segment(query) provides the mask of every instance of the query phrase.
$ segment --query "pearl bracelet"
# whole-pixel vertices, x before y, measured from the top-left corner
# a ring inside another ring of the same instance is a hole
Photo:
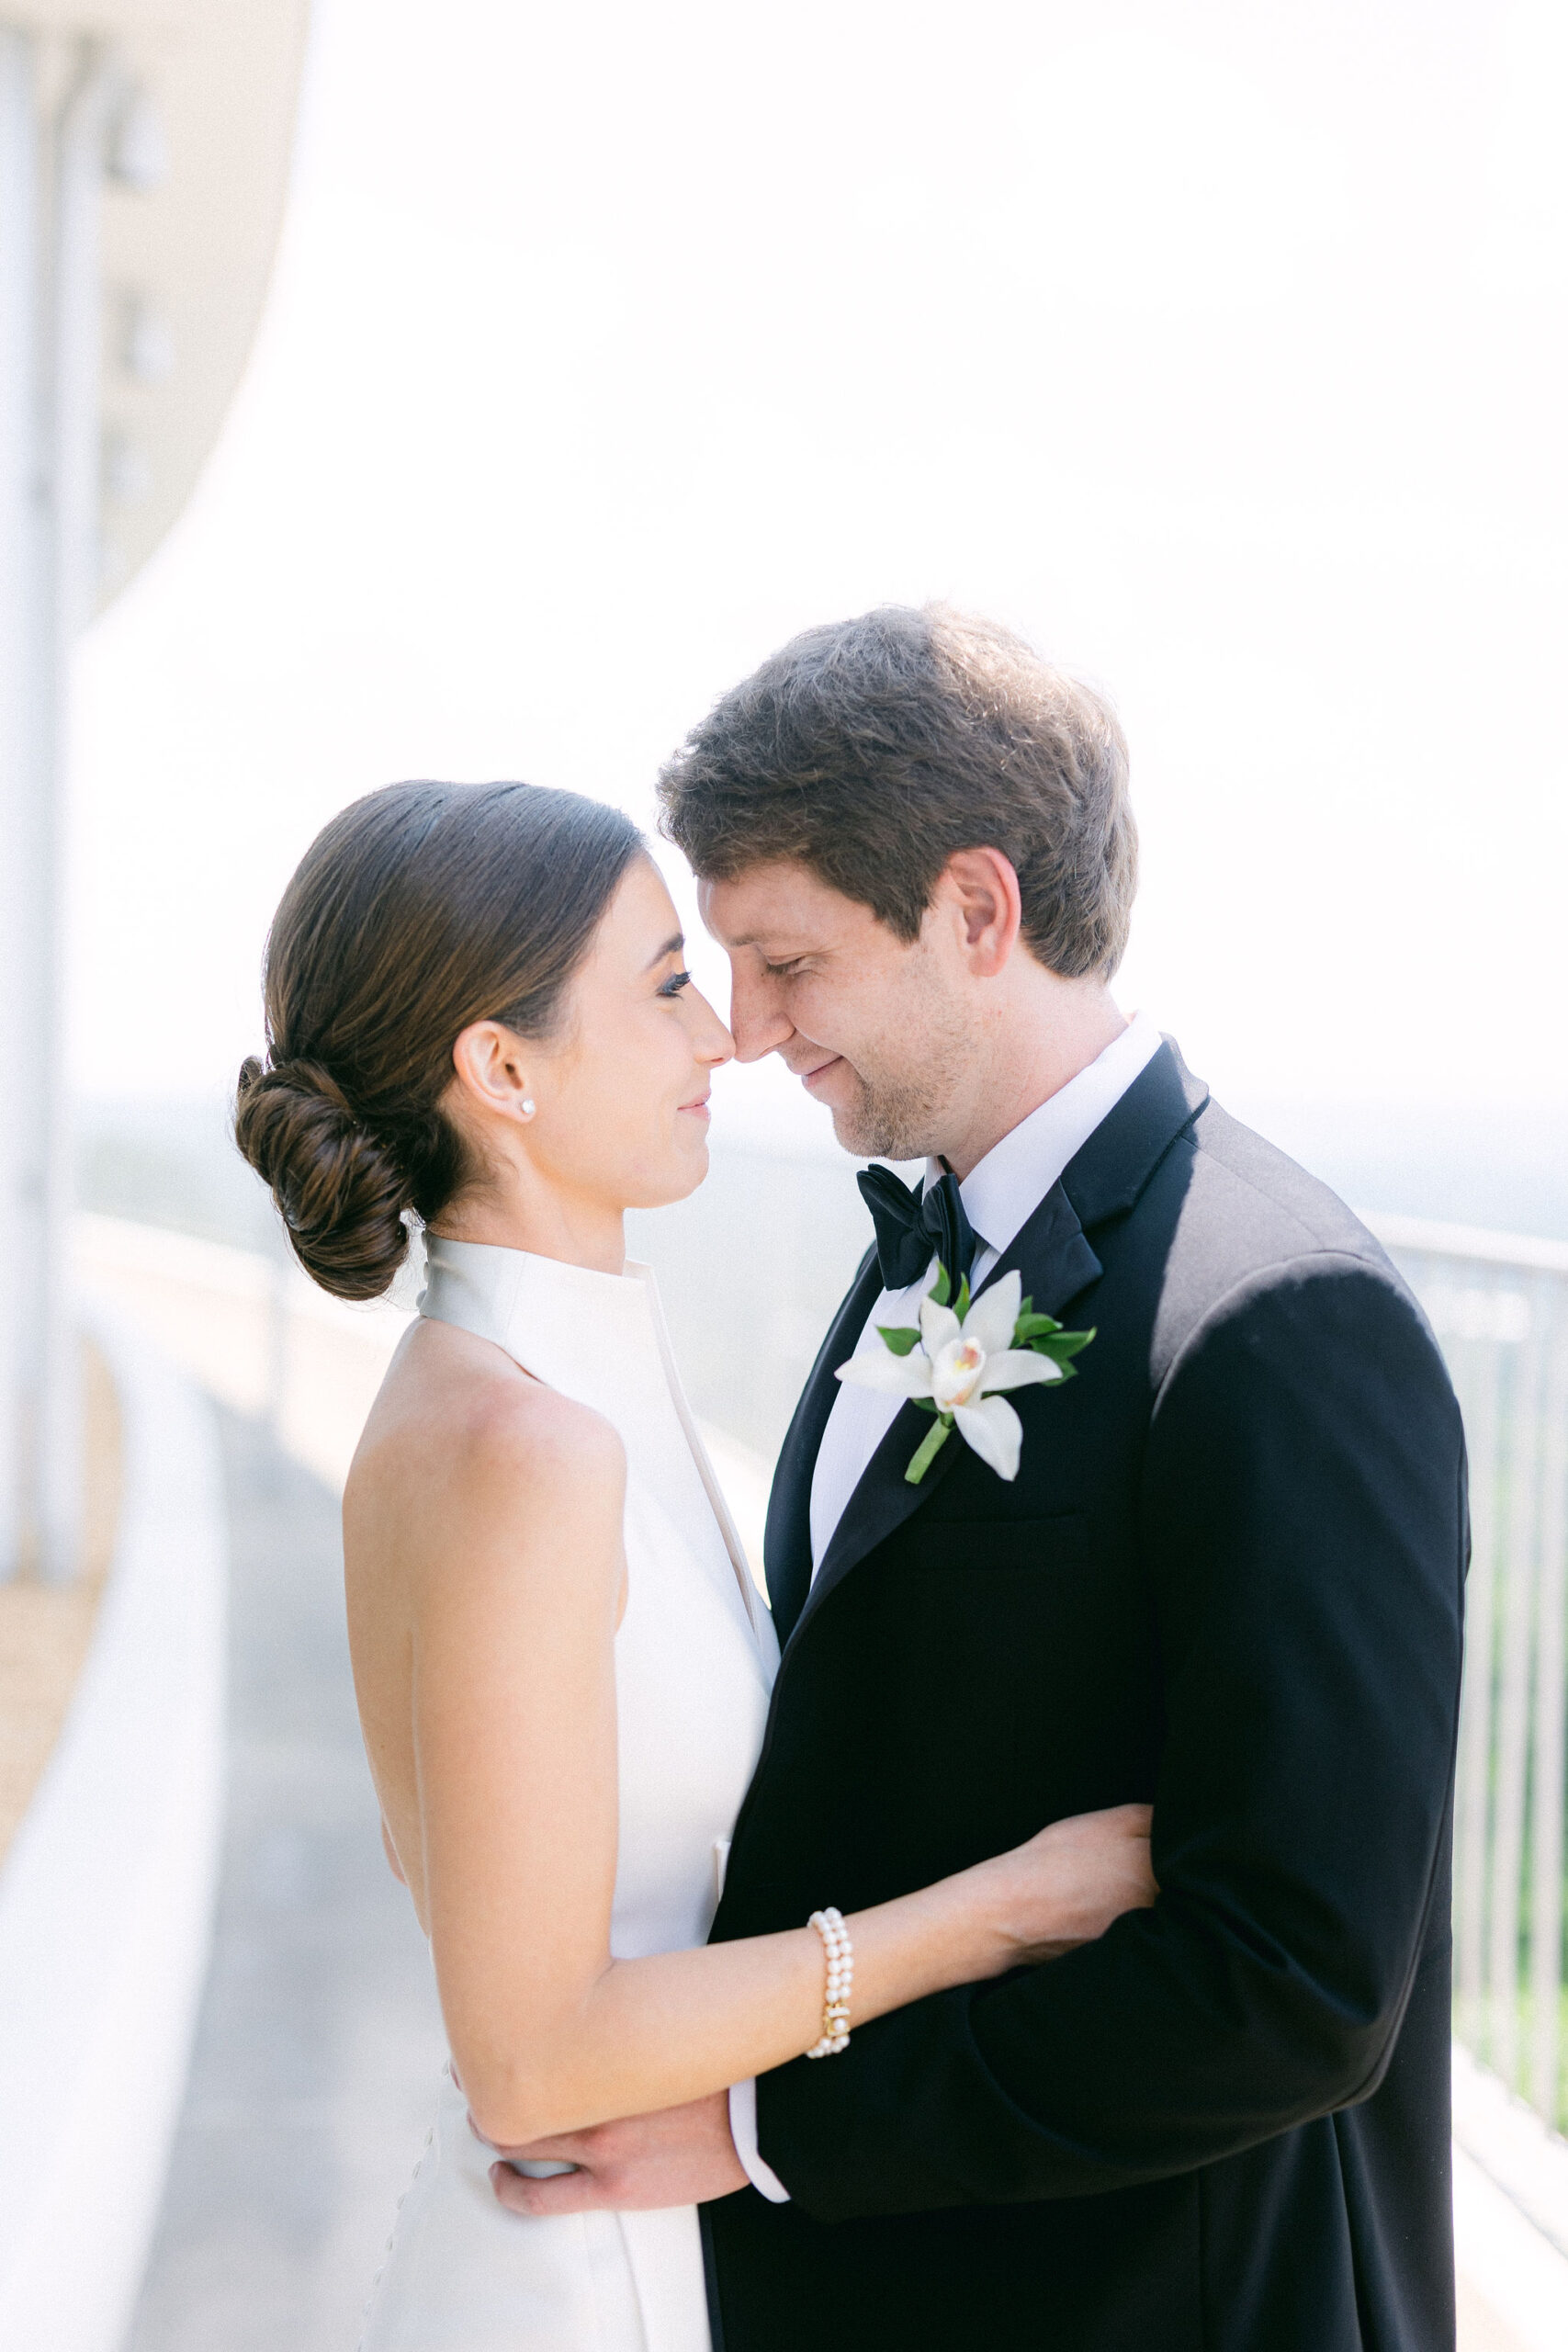
[[[822,2037],[805,2054],[812,2060],[842,2052],[850,2042],[850,2002],[852,1982],[853,1960],[852,1940],[839,1909],[830,1906],[812,1914],[808,1924],[818,1932],[825,1949],[827,1970]]]

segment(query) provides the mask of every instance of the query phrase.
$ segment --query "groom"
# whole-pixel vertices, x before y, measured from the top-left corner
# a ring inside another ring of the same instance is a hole
[[[1014,1845],[1056,1816],[1151,1800],[1159,1902],[1061,1960],[931,1998],[856,2030],[843,2054],[788,2065],[723,2098],[544,2144],[582,2169],[551,2180],[500,2176],[504,2199],[527,2213],[704,2201],[716,2341],[727,2352],[798,2352],[802,2344],[985,2352],[1438,2352],[1454,2340],[1449,2157],[1449,1837],[1467,1539],[1458,1408],[1426,1324],[1376,1243],[1331,1193],[1222,1111],[1145,1015],[1127,1023],[1110,997],[1134,895],[1135,845],[1122,738],[1109,709],[1002,630],[942,611],[885,610],[799,637],[718,705],[667,770],[664,822],[699,875],[705,918],[731,956],[739,1055],[782,1054],[857,1156],[930,1161],[924,1201],[875,1186],[876,1238],[828,1336],[784,1445],[769,1510],[765,1565],[784,1654],[767,1739],[735,1833],[716,1939],[794,1928],[829,1903],[849,1914]],[[1015,1268],[1036,1310],[1096,1332],[1070,1383],[1016,1390],[1022,1457],[1010,1483],[954,1432],[916,1485],[904,1473],[933,1423],[914,1405],[833,1376],[918,1311],[940,1238],[976,1292]]]

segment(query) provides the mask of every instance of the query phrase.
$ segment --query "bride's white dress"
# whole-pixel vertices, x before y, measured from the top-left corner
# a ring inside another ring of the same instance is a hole
[[[704,1943],[716,1905],[730,1827],[756,1762],[778,1650],[679,1383],[652,1275],[635,1266],[619,1278],[507,1249],[431,1238],[422,1313],[491,1340],[536,1377],[601,1412],[620,1432],[628,1462],[625,1528],[629,1598],[615,1645],[620,1833],[611,1939],[615,1955],[627,1958]],[[497,2204],[487,2173],[494,2155],[469,2131],[464,2100],[446,2076],[426,2152],[400,2208],[367,2318],[361,2352],[710,2352],[697,2209],[523,2220]]]

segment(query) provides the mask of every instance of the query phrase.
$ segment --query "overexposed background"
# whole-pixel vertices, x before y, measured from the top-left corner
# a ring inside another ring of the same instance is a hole
[[[83,1133],[84,1251],[229,1405],[235,1662],[224,1905],[165,2210],[133,2343],[150,2352],[345,2344],[423,2130],[436,2036],[423,1949],[378,1854],[344,1657],[333,1494],[390,1310],[330,1314],[276,1272],[277,1234],[223,1133],[223,1098],[260,1033],[257,977],[267,917],[311,834],[345,800],[394,776],[525,777],[604,795],[648,821],[658,765],[712,699],[795,628],[883,601],[945,597],[998,615],[1111,692],[1130,734],[1146,873],[1122,1001],[1151,1008],[1219,1092],[1364,1206],[1568,1237],[1564,731],[1568,22],[1559,0],[674,0],[546,8],[496,0],[316,0],[294,187],[271,300],[247,379],[199,490],[165,545],[84,642],[75,712],[71,1062]],[[792,1400],[868,1227],[823,1117],[778,1069],[733,1073],[718,1096],[713,1182],[694,1202],[635,1222],[634,1246],[658,1263],[691,1391],[756,1522]],[[1524,2212],[1461,2154],[1459,2217],[1465,2286],[1508,2313],[1545,2257]],[[1471,2352],[1560,2342],[1561,2327],[1506,2338],[1476,2306],[1466,2314]],[[1460,1307],[1533,1310],[1483,1260]],[[722,1007],[723,962],[697,940],[693,965]]]
[[[85,640],[79,678],[72,1069],[83,1096],[216,1102],[258,1036],[256,973],[267,915],[309,837],[347,798],[394,775],[523,776],[613,797],[646,818],[657,764],[714,696],[797,627],[886,600],[946,596],[1002,616],[1114,695],[1131,738],[1146,874],[1122,1001],[1148,1003],[1220,1092],[1348,1184],[1378,1135],[1400,1166],[1372,1204],[1568,1229],[1568,1055],[1562,1053],[1564,341],[1568,182],[1561,129],[1568,32],[1551,0],[1329,0],[1309,11],[1239,0],[1098,6],[868,0],[527,10],[492,0],[319,0],[289,221],[254,364],[201,489],[160,554]],[[734,1114],[815,1130],[819,1114],[790,1090],[741,1077]],[[1441,1168],[1476,1159],[1453,1198]]]

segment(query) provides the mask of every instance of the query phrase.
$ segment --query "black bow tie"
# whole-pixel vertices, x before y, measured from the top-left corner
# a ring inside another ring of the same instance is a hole
[[[970,1271],[978,1242],[962,1204],[957,1178],[948,1171],[923,1197],[920,1183],[907,1188],[886,1167],[874,1164],[858,1173],[858,1185],[874,1221],[878,1261],[885,1288],[891,1293],[901,1291],[921,1277],[934,1254],[945,1268],[954,1290]]]

